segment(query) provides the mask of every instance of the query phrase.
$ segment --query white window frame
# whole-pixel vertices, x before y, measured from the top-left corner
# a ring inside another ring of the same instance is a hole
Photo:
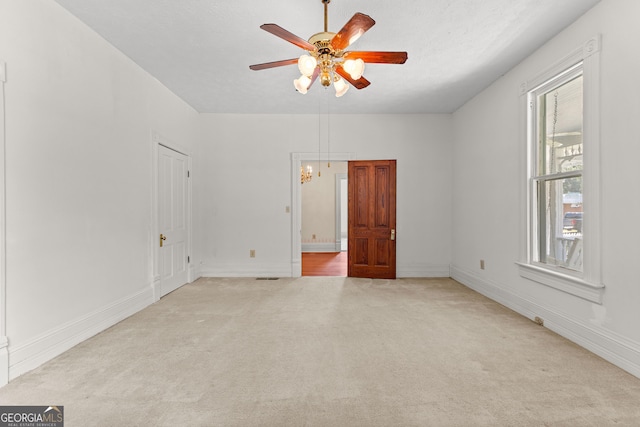
[[[521,134],[523,139],[521,146],[526,146],[525,165],[526,177],[523,181],[523,218],[522,223],[526,230],[518,264],[520,276],[601,305],[604,289],[601,274],[600,161],[600,35],[592,38],[537,76],[522,84],[520,90],[522,108],[521,121],[523,128]],[[537,236],[536,193],[531,179],[535,176],[538,142],[535,137],[537,122],[534,98],[536,91],[554,80],[580,67],[582,69],[583,83],[583,206],[585,213],[582,228],[584,233],[583,246],[583,272],[559,268],[535,261]]]

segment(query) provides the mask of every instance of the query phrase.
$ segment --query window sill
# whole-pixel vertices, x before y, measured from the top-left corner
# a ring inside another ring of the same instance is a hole
[[[522,263],[515,263],[518,264],[520,276],[564,292],[584,299],[598,304],[602,304],[602,298],[604,290],[604,285],[599,285],[593,284],[576,277],[532,264]]]

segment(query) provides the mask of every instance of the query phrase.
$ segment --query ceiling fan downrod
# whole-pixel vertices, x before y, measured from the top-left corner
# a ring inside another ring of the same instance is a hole
[[[324,32],[328,32],[328,4],[329,4],[331,0],[321,0],[321,1],[324,5]]]

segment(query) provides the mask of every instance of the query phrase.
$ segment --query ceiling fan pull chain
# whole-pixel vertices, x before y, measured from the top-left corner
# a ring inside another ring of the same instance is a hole
[[[331,138],[330,131],[330,105],[329,107],[330,99],[327,93],[326,99],[327,105],[327,156],[328,160],[327,167],[329,168],[331,167],[330,160],[330,136]]]
[[[320,168],[321,170],[321,100],[320,102],[321,97],[320,96],[318,103],[318,177],[322,176],[321,175]]]

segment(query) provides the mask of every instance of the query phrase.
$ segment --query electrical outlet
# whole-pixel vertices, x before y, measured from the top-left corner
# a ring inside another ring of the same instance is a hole
[[[484,260],[480,260],[480,269],[484,270],[485,268],[485,262]]]
[[[250,258],[255,258],[256,254],[255,255],[255,251],[256,250],[252,249],[250,251]]]

